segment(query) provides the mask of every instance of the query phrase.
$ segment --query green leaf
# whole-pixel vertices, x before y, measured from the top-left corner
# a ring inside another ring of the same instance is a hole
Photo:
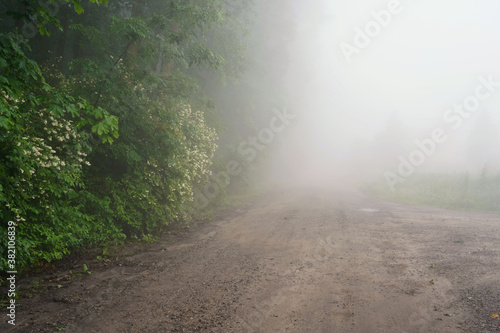
[[[73,2],[75,11],[77,14],[81,14],[85,11],[84,10],[80,3],[75,1]]]

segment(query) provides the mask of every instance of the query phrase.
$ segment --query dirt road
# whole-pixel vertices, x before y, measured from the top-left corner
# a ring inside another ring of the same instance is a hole
[[[354,192],[280,190],[264,196],[244,207],[225,214],[215,221],[201,224],[190,230],[148,246],[145,252],[122,254],[117,262],[89,264],[92,274],[66,279],[61,271],[54,273],[48,278],[47,291],[24,300],[18,311],[15,332],[169,332],[361,332],[371,333],[454,332],[500,332],[500,319],[489,316],[500,313],[500,215],[463,212],[407,206],[377,201]]]

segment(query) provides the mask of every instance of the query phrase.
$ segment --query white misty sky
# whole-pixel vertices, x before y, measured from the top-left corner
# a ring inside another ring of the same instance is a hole
[[[352,63],[347,63],[339,47],[342,42],[353,44],[355,27],[364,29],[366,24],[373,19],[370,12],[385,9],[390,1],[367,1],[295,0],[299,30],[297,38],[292,46],[292,61],[289,80],[293,97],[301,93],[302,99],[299,103],[307,114],[308,121],[314,122],[326,138],[330,137],[333,145],[339,135],[352,136],[353,140],[363,137],[369,138],[383,126],[391,115],[396,113],[405,124],[422,130],[431,129],[437,125],[446,109],[475,91],[479,75],[493,74],[500,82],[500,2],[492,0],[472,1],[459,0],[423,1],[400,1],[402,12],[392,17],[391,23],[358,55],[354,55]],[[482,105],[492,111],[494,119],[500,123],[500,90]],[[333,135],[332,128],[336,129]]]
[[[276,169],[287,177],[282,171],[289,169],[305,182],[317,180],[321,183],[330,175],[346,170],[354,177],[361,177],[362,171],[358,171],[359,166],[368,171],[381,155],[388,158],[387,171],[398,167],[398,154],[410,154],[415,147],[415,141],[429,138],[434,128],[443,127],[449,138],[425,164],[425,169],[456,171],[471,168],[467,154],[471,129],[475,128],[480,112],[489,112],[492,125],[500,132],[500,88],[456,131],[442,121],[445,111],[474,93],[481,76],[493,75],[495,81],[500,81],[500,1],[494,0],[403,0],[399,2],[402,9],[370,44],[347,62],[340,48],[342,42],[354,45],[355,27],[365,31],[366,24],[375,20],[371,13],[386,9],[391,0],[292,0],[295,8],[297,29],[296,38],[290,46],[290,59],[287,79],[290,109],[299,116],[283,141],[281,166],[278,161]],[[372,147],[374,136],[385,128],[395,114],[405,128],[408,152],[395,153],[394,157],[387,157],[390,147]],[[500,162],[500,146],[492,144],[486,150]]]

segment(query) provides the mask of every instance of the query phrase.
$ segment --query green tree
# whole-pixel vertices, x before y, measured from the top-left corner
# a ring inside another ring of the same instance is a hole
[[[91,232],[91,226],[83,222],[88,218],[82,215],[74,201],[76,189],[83,186],[82,180],[83,168],[89,163],[86,157],[91,151],[90,138],[93,132],[97,132],[103,141],[110,142],[113,136],[117,136],[118,119],[100,108],[94,108],[81,98],[76,99],[55,89],[47,84],[37,64],[26,57],[22,49],[27,43],[18,35],[1,33],[0,38],[0,81],[1,85],[0,106],[0,208],[0,218],[3,224],[11,220],[17,223],[18,262],[21,264],[32,263],[41,259],[50,260],[59,258],[73,247],[80,244],[85,234]],[[2,267],[7,257],[2,246]],[[6,228],[2,228],[0,232],[6,236]]]
[[[204,93],[206,84],[215,81],[223,83],[228,77],[237,77],[243,69],[244,42],[240,41],[244,31],[244,25],[235,13],[244,6],[241,1],[202,0],[154,0],[114,1],[105,6],[92,6],[91,2],[101,4],[106,1],[81,2],[77,0],[40,2],[29,0],[20,4],[10,0],[8,13],[15,23],[2,26],[3,31],[17,31],[25,24],[36,25],[39,33],[27,43],[12,34],[2,33],[2,53],[0,73],[4,100],[0,115],[2,139],[1,171],[6,177],[0,188],[0,203],[8,204],[8,210],[2,217],[4,221],[12,220],[18,223],[23,264],[57,259],[75,247],[128,236],[139,237],[154,232],[158,227],[187,216],[194,189],[203,186],[209,179],[217,144],[215,105]]]

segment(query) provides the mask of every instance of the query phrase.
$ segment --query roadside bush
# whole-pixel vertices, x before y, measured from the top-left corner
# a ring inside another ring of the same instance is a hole
[[[81,213],[78,204],[76,189],[83,187],[82,177],[84,168],[89,166],[88,155],[92,150],[89,139],[96,131],[103,141],[107,142],[117,135],[118,119],[101,109],[92,107],[84,99],[76,99],[53,88],[47,84],[37,64],[25,56],[23,49],[28,49],[25,41],[17,35],[1,33],[0,38],[0,206],[0,219],[3,226],[9,221],[16,221],[17,264],[21,266],[43,260],[49,261],[60,258],[72,248],[81,245],[88,239],[94,228],[88,216]],[[7,256],[4,242],[0,248],[0,269],[4,270]],[[0,239],[7,239],[6,228],[1,228]]]

